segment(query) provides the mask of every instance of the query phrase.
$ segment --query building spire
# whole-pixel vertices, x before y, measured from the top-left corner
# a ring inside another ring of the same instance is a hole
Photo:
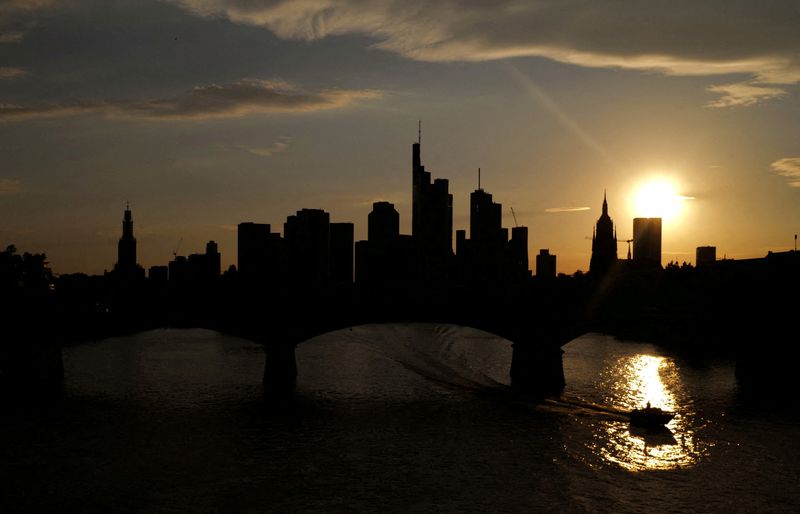
[[[482,168],[478,167],[478,190],[481,190],[481,169]]]
[[[421,144],[421,120],[422,119],[418,120],[418,144],[422,145]]]
[[[602,208],[602,215],[607,216],[608,214],[608,208],[606,195],[606,191],[604,188],[604,198]]]

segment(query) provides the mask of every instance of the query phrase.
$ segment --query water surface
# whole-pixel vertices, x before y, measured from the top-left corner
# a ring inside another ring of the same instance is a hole
[[[289,411],[266,408],[262,400],[263,351],[252,342],[204,330],[157,330],[65,349],[65,395],[60,405],[7,414],[1,426],[0,512],[82,511],[87,512],[242,512],[437,511],[460,512],[602,511],[611,512],[694,511],[796,511],[800,508],[799,417],[795,408],[763,408],[740,400],[729,362],[689,363],[648,344],[621,342],[605,335],[587,335],[566,345],[564,360],[567,387],[562,397],[535,406],[512,399],[507,376],[511,353],[509,342],[478,331],[450,326],[414,324],[360,326],[312,339],[298,348],[299,384],[296,404]],[[631,429],[620,413],[648,402],[679,413],[663,433]]]

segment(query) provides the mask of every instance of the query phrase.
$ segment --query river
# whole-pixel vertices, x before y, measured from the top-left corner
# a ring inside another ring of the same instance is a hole
[[[482,332],[448,325],[400,324],[355,327],[315,338],[297,347],[298,387],[296,402],[287,410],[267,407],[262,397],[263,350],[249,341],[201,329],[161,329],[64,349],[65,379],[63,399],[55,404],[6,412],[0,428],[0,512],[627,512],[743,512],[800,510],[800,409],[767,399],[747,400],[737,391],[732,361],[688,361],[649,344],[619,341],[607,335],[588,334],[565,345],[564,366],[567,385],[562,397],[534,405],[513,399],[509,389],[510,342]],[[654,433],[631,428],[619,412],[648,403],[679,413],[664,432]]]

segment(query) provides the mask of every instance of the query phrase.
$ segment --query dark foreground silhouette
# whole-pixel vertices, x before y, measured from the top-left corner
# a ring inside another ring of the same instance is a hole
[[[451,323],[485,330],[512,341],[514,350],[510,370],[513,387],[520,395],[535,398],[559,393],[564,384],[560,347],[584,332],[595,331],[654,342],[701,357],[736,357],[738,382],[744,390],[796,392],[795,363],[788,358],[797,343],[795,320],[798,304],[794,292],[800,284],[800,254],[789,252],[747,262],[723,261],[709,268],[634,269],[623,261],[603,275],[561,276],[554,280],[529,279],[512,283],[454,282],[442,284],[420,280],[374,286],[344,285],[322,287],[300,286],[288,281],[281,283],[248,282],[232,271],[212,282],[157,287],[146,279],[123,281],[116,277],[67,276],[51,279],[42,255],[18,254],[10,249],[2,253],[3,275],[2,311],[5,320],[0,357],[0,378],[4,396],[14,398],[58,390],[63,377],[60,346],[163,326],[205,327],[255,340],[264,346],[266,355],[264,383],[267,394],[278,397],[292,394],[296,377],[295,346],[312,337],[341,328],[369,323],[419,321]]]

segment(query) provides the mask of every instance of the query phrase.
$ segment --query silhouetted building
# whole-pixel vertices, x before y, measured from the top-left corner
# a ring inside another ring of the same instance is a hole
[[[556,255],[550,254],[548,249],[540,249],[539,253],[536,257],[536,277],[543,279],[554,279],[556,276]]]
[[[216,242],[211,240],[206,243],[206,253],[208,270],[209,276],[216,278],[221,274],[221,256],[218,250],[218,246]]]
[[[264,279],[267,275],[267,268],[269,257],[269,248],[271,229],[270,225],[250,222],[243,222],[238,225],[237,239],[238,253],[238,272],[244,281],[248,281]]]
[[[592,254],[590,264],[590,273],[595,274],[604,274],[612,267],[617,260],[617,244],[616,231],[612,220],[608,214],[608,206],[605,192],[602,207],[602,213],[596,224],[592,239]]]
[[[468,247],[472,263],[471,273],[484,279],[497,280],[501,275],[504,248],[507,240],[507,232],[502,229],[502,208],[501,204],[493,202],[492,195],[481,189],[477,189],[470,194],[470,236]]]
[[[712,246],[702,246],[696,248],[696,267],[702,267],[712,265],[716,262],[716,247]]]
[[[343,285],[349,285],[353,283],[354,256],[354,227],[353,223],[330,223],[329,265],[329,274],[331,284],[340,286]]]
[[[470,238],[466,239],[466,231],[456,230],[456,272],[462,281],[475,282],[519,281],[530,277],[528,254],[528,227],[514,227],[511,231],[511,239],[509,239],[509,230],[502,227],[502,205],[494,202],[491,195],[480,188],[470,194]]]
[[[328,283],[329,272],[330,229],[329,214],[321,209],[302,209],[294,215],[288,216],[284,226],[284,236],[288,252],[289,276],[294,283],[307,286],[323,286]]]
[[[148,278],[151,284],[158,286],[163,286],[167,284],[168,280],[168,266],[151,266],[148,271]]]
[[[506,263],[504,272],[507,280],[518,280],[530,278],[531,274],[529,267],[528,248],[528,227],[522,226],[518,226],[511,229],[512,236],[506,247]]]
[[[188,258],[184,256],[176,256],[173,260],[169,262],[168,272],[170,285],[174,288],[182,289],[188,287],[192,281]]]
[[[375,244],[389,244],[396,240],[399,235],[399,214],[392,203],[382,201],[373,203],[373,208],[368,217],[368,242]]]
[[[482,189],[477,189],[470,194],[470,239],[474,245],[491,247],[496,245],[501,241],[502,235],[502,205],[492,201],[492,195],[486,192]]]
[[[126,206],[122,226],[122,235],[118,243],[118,259],[114,269],[114,276],[119,280],[126,282],[137,280],[144,279],[144,269],[137,264],[137,247],[136,240],[134,236],[132,214],[129,206]]]
[[[194,286],[199,287],[207,287],[215,283],[220,276],[221,266],[221,257],[219,253],[217,244],[213,240],[206,243],[206,252],[203,254],[190,254],[186,260],[186,280]]]
[[[661,267],[661,261],[662,222],[661,218],[635,218],[633,221],[633,259],[635,262],[652,264]]]
[[[126,269],[133,269],[136,265],[136,240],[133,234],[133,223],[131,211],[127,205],[124,213],[124,217],[122,225],[122,236],[119,241],[118,246],[118,255],[117,268],[121,270]]]
[[[412,197],[412,237],[426,259],[438,262],[434,265],[442,265],[442,259],[452,256],[452,233],[453,229],[452,214],[453,196],[448,192],[449,184],[447,179],[435,179],[431,184],[431,175],[421,163],[421,136],[417,143],[412,144],[412,176],[413,180]]]
[[[421,258],[412,236],[399,234],[399,215],[392,204],[388,202],[374,202],[372,210],[368,217],[368,240],[356,242],[356,283],[370,288],[402,285],[407,288],[410,283],[421,279]]]

